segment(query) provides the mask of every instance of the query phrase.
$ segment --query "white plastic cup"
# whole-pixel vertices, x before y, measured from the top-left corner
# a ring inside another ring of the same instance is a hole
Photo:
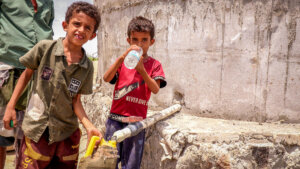
[[[124,62],[125,66],[129,69],[134,69],[138,63],[143,53],[143,51],[141,47],[139,47],[139,50],[131,50],[125,58]]]

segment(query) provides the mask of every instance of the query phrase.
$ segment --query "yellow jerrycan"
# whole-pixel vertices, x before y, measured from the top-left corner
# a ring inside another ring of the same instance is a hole
[[[105,139],[101,139],[99,146],[95,148],[96,141],[97,142],[100,138],[97,136],[93,136],[90,141],[86,152],[83,158],[82,157],[79,163],[78,169],[115,169],[117,164],[118,153],[117,149],[117,145],[116,141],[112,140],[106,141]]]

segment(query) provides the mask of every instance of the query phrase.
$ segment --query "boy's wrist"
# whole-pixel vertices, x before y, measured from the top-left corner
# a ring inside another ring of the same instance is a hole
[[[7,105],[6,106],[7,109],[15,109],[15,107],[16,103],[9,101]]]
[[[126,55],[125,56],[124,54],[120,56],[119,59],[122,63],[125,59]]]
[[[144,67],[142,68],[137,70],[141,75],[143,78],[148,75]]]
[[[86,130],[90,128],[94,128],[94,126],[90,121],[89,119],[85,118],[84,117],[81,121],[82,124]]]

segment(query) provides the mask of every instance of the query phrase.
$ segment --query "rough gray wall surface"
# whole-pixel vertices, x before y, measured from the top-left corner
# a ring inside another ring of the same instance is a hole
[[[291,122],[300,122],[300,115],[300,11],[300,0],[166,0],[96,0],[95,2],[98,6],[102,16],[102,21],[98,36],[99,58],[99,76],[103,75],[105,70],[113,63],[117,56],[121,55],[129,46],[126,41],[127,25],[132,18],[138,15],[144,16],[152,20],[156,27],[156,43],[149,49],[149,54],[160,61],[163,65],[168,83],[167,87],[161,90],[159,94],[153,95],[150,104],[155,106],[166,107],[176,100],[184,102],[186,109],[200,116],[215,117],[230,119],[261,121],[270,121],[283,120]]]

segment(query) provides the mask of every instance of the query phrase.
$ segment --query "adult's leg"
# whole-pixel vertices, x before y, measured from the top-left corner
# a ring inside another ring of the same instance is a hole
[[[6,158],[6,147],[0,147],[0,169],[4,169],[5,162]]]
[[[4,169],[6,157],[6,147],[12,145],[13,145],[14,139],[13,137],[5,137],[0,135],[0,169]]]

